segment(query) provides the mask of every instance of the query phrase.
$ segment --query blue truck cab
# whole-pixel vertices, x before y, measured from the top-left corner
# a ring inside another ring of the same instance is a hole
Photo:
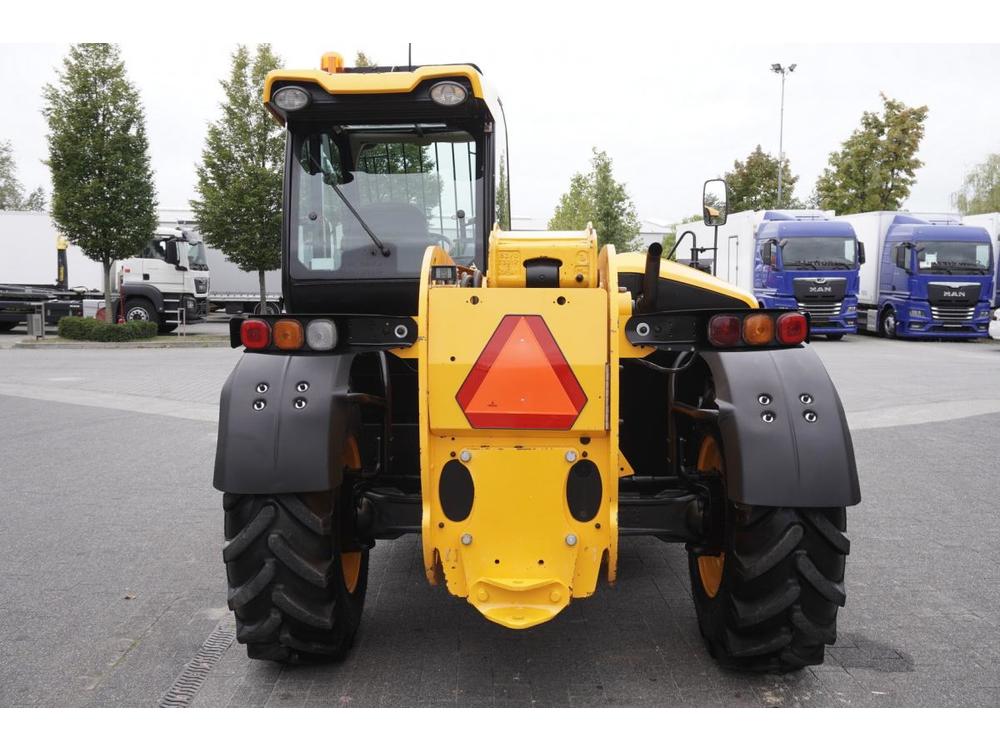
[[[877,305],[862,305],[866,327],[887,336],[946,339],[979,338],[988,336],[990,312],[994,296],[995,274],[993,253],[989,233],[982,227],[963,225],[954,220],[929,221],[912,215],[896,214],[888,221],[883,221],[878,257]]]
[[[847,222],[828,219],[816,214],[801,216],[779,211],[766,211],[757,228],[754,246],[753,292],[765,308],[787,308],[809,313],[811,333],[837,338],[857,331],[857,308],[860,265],[864,262],[864,248],[859,244],[853,227]]]

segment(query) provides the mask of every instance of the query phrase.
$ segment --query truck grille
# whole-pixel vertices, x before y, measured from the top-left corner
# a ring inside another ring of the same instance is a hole
[[[798,308],[800,312],[807,313],[815,320],[825,320],[840,315],[842,302],[800,302],[798,304]]]
[[[932,318],[936,321],[947,322],[955,322],[955,323],[972,321],[974,317],[975,307],[947,307],[931,306]]]
[[[195,278],[194,280],[195,290],[196,294],[204,294],[208,293],[209,289],[209,279],[205,278]]]

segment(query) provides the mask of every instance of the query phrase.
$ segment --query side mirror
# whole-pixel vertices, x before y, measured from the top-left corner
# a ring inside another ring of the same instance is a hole
[[[703,188],[703,221],[706,226],[715,227],[724,225],[727,221],[728,209],[728,185],[724,179],[713,179],[705,182]]]
[[[772,265],[772,244],[770,241],[766,241],[761,247],[761,256],[762,262],[766,265]]]
[[[861,265],[866,262],[865,255],[865,247],[864,242],[858,241],[857,246],[857,252],[858,264]]]
[[[172,265],[176,266],[179,264],[179,260],[176,242],[172,241],[165,242],[165,262]]]

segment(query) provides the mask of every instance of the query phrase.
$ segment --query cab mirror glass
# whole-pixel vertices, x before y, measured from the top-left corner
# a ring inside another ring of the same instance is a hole
[[[860,265],[865,263],[865,247],[864,243],[859,241],[858,244],[857,256],[858,258],[858,264]]]
[[[706,226],[721,226],[726,223],[728,211],[728,186],[725,180],[719,179],[705,181],[703,191],[703,219]]]
[[[168,241],[165,246],[165,261],[169,264],[177,266],[179,261],[177,246],[176,241]]]
[[[763,244],[761,248],[761,260],[764,265],[771,265],[772,255],[772,244],[768,241]]]

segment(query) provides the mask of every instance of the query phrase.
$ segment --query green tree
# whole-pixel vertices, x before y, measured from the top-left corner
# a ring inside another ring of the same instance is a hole
[[[787,157],[782,165],[782,197],[784,206],[778,206],[778,159],[763,151],[761,146],[757,145],[744,161],[735,161],[732,170],[723,175],[730,187],[730,198],[729,211],[733,213],[746,210],[761,210],[786,207],[791,208],[798,207],[798,203],[793,197],[794,188],[799,176],[792,175]]]
[[[859,126],[842,145],[841,149],[830,154],[828,166],[816,183],[816,197],[821,208],[834,210],[839,214],[884,210],[898,210],[908,196],[915,180],[914,173],[924,164],[916,157],[924,131],[924,125],[929,109],[925,106],[912,108],[881,93],[883,112],[864,112]]]
[[[354,65],[355,68],[360,68],[377,67],[378,63],[372,59],[368,57],[364,51],[359,50],[356,55]]]
[[[46,85],[43,92],[46,104],[43,111],[49,126],[48,146],[53,188],[51,213],[57,228],[72,242],[79,245],[88,257],[103,264],[105,303],[111,319],[111,272],[115,261],[137,255],[149,241],[157,224],[155,191],[149,155],[144,113],[137,89],[128,79],[118,46],[106,43],[74,44],[64,61],[57,85]]]
[[[11,145],[9,141],[0,141],[0,210],[19,211],[45,211],[45,197],[42,188],[36,188],[29,195],[25,196],[20,182],[17,177],[17,168],[13,156]]]
[[[506,172],[506,159],[505,154],[501,153],[499,166],[498,185],[496,197],[497,206],[496,211],[496,220],[502,230],[510,230],[511,226],[511,220],[509,206],[509,189],[508,180]]]
[[[229,78],[220,82],[223,89],[222,116],[209,125],[201,162],[197,167],[197,192],[200,198],[192,203],[198,226],[207,243],[217,248],[244,271],[258,273],[261,309],[266,305],[265,271],[280,268],[281,258],[280,246],[284,133],[262,106],[262,92],[265,75],[282,64],[267,44],[260,44],[252,56],[245,45],[239,45],[233,54]]]
[[[554,215],[548,224],[549,230],[583,230],[588,221],[594,225],[600,245],[611,244],[620,252],[640,249],[639,233],[641,226],[633,203],[627,192],[625,185],[614,180],[611,158],[603,151],[599,151],[596,147],[592,149],[591,169],[587,174],[577,173],[571,179],[569,190],[561,198]]]
[[[953,205],[963,214],[975,214],[995,212],[1000,212],[1000,154],[990,154],[983,163],[976,166],[965,176],[961,189],[952,196]]]

